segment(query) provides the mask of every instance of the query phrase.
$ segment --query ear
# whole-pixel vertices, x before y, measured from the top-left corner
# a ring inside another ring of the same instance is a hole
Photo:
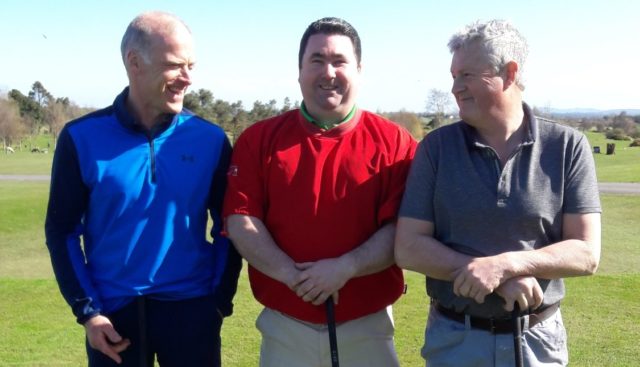
[[[136,72],[141,69],[140,68],[143,61],[140,54],[134,50],[129,50],[126,55],[126,59],[128,70],[133,71],[131,72]]]
[[[506,89],[515,84],[517,74],[519,69],[518,64],[514,61],[510,61],[505,65],[504,70],[505,75],[504,84],[504,88]]]

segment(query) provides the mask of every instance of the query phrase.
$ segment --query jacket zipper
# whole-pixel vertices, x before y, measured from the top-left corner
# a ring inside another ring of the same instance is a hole
[[[154,139],[150,136],[148,136],[150,153],[151,173],[151,181],[156,184],[156,169],[155,158]]]

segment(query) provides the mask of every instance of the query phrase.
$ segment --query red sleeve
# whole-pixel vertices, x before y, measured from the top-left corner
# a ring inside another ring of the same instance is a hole
[[[396,220],[401,201],[404,193],[406,180],[412,160],[416,150],[417,142],[408,132],[402,130],[398,133],[394,148],[390,151],[391,157],[391,162],[382,173],[384,178],[385,186],[378,213],[378,223],[382,225]]]
[[[234,147],[231,161],[227,175],[228,180],[224,203],[223,218],[235,214],[249,215],[263,220],[264,197],[263,172],[261,165],[263,161],[260,154],[261,145],[260,140],[261,134],[255,125],[246,130],[238,139]]]

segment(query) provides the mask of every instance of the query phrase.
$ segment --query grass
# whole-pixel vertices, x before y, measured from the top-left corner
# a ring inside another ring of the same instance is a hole
[[[585,132],[592,146],[599,146],[602,154],[594,154],[598,180],[602,182],[640,182],[640,147],[629,147],[629,141],[618,141],[606,139],[603,133]],[[51,168],[52,155],[51,148],[49,153],[45,154],[24,151],[13,154],[0,154],[0,174],[28,174],[49,175]],[[33,146],[46,147],[51,138],[46,135],[31,139]],[[607,143],[616,143],[616,155],[605,155]]]
[[[57,288],[44,241],[43,223],[48,192],[48,182],[0,181],[0,292],[3,296],[0,300],[0,366],[73,366],[86,365],[83,330],[75,321]],[[640,298],[637,291],[640,287],[640,250],[637,245],[640,234],[640,196],[603,195],[603,248],[600,269],[594,277],[566,279],[568,292],[563,305],[563,313],[569,336],[571,366],[635,366],[640,358],[640,348],[635,341],[640,337]],[[240,280],[234,315],[225,321],[223,328],[223,365],[232,367],[256,366],[258,360],[260,336],[253,324],[261,307],[253,298],[244,269]],[[408,291],[394,306],[396,326],[396,346],[403,366],[420,366],[424,363],[418,352],[423,342],[424,328],[428,310],[428,302],[424,289],[424,278],[416,273],[406,272]],[[595,155],[599,179],[604,182],[638,182],[640,178],[640,148],[625,148],[618,142],[615,156]],[[12,155],[0,154],[0,174],[49,174],[52,155],[18,152]],[[594,146],[606,147],[606,141],[601,134],[587,133]]]
[[[600,182],[640,182],[640,147],[629,147],[630,141],[618,141],[607,139],[602,133],[590,132],[586,133],[592,147],[599,146],[602,154],[594,154],[597,172],[597,177]],[[608,143],[616,144],[615,155],[606,155],[606,147]]]
[[[86,364],[85,358],[83,329],[76,324],[55,283],[45,245],[42,225],[48,191],[48,183],[4,181],[0,183],[0,265],[0,313],[0,365],[19,366],[76,366]],[[568,293],[563,306],[563,310],[568,332],[572,366],[633,366],[640,357],[640,349],[634,341],[639,337],[640,301],[637,291],[640,287],[640,274],[637,269],[640,258],[637,241],[640,236],[639,219],[640,196],[603,195],[602,200],[605,215],[603,221],[603,254],[599,273],[595,277],[567,279]],[[260,335],[253,325],[261,306],[252,298],[245,269],[240,280],[234,315],[225,321],[223,328],[223,361],[225,366],[256,366],[258,360]],[[396,325],[396,346],[403,366],[419,366],[424,365],[418,351],[422,345],[428,305],[424,289],[424,278],[416,273],[406,272],[408,291],[394,306]]]

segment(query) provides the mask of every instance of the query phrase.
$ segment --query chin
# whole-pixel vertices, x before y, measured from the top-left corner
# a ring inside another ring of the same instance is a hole
[[[181,100],[178,104],[178,102],[171,103],[166,106],[166,112],[169,113],[173,114],[177,114],[181,112],[183,108],[183,104]]]

